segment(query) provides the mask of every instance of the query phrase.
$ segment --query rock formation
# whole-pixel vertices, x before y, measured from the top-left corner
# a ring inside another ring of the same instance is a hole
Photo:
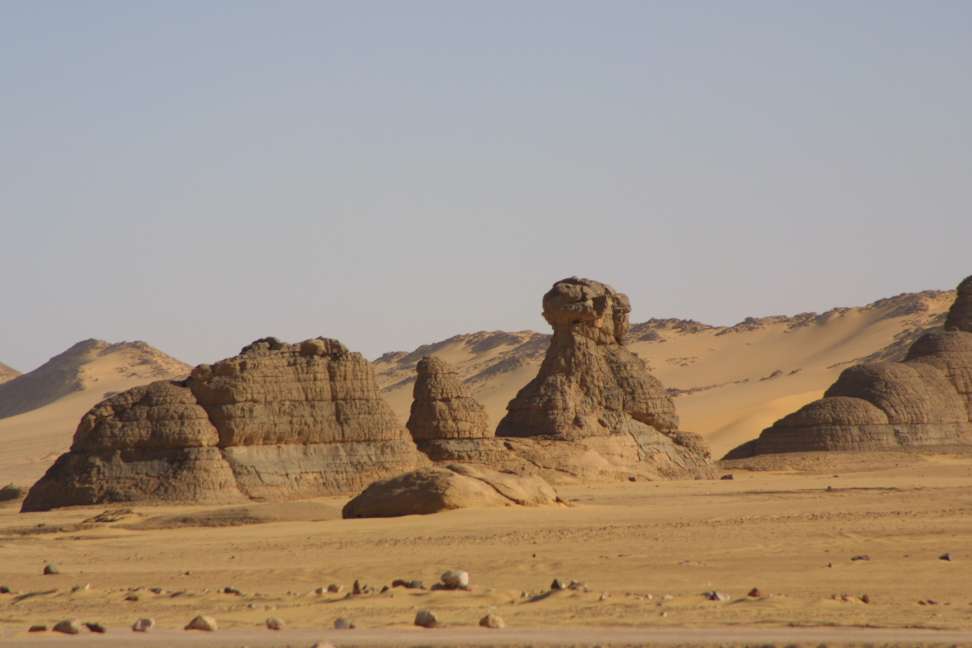
[[[0,384],[7,382],[21,375],[18,371],[0,362]]]
[[[213,364],[196,366],[186,381],[161,381],[120,393],[99,404],[82,418],[69,453],[63,454],[30,491],[22,508],[26,511],[110,501],[223,501],[232,499],[301,497],[353,491],[376,479],[406,471],[426,463],[379,394],[370,365],[360,354],[352,353],[336,340],[317,338],[289,345],[268,337],[245,347],[239,355]]]
[[[536,444],[517,443],[514,439],[527,439],[544,442],[539,445],[549,449],[551,441],[568,441],[597,454],[608,463],[637,463],[652,465],[661,476],[681,477],[705,473],[708,453],[700,437],[678,431],[678,420],[673,402],[660,382],[650,374],[644,362],[623,345],[629,326],[630,305],[627,296],[602,283],[586,279],[570,278],[556,283],[543,299],[543,315],[554,331],[538,375],[518,393],[508,406],[508,412],[497,427],[497,437],[507,437],[506,447],[534,462],[550,455]]]
[[[494,438],[484,407],[469,395],[468,391],[453,369],[442,360],[426,355],[416,365],[417,376],[413,390],[413,400],[407,427],[419,448],[434,459],[443,457],[454,458],[465,455],[469,458],[481,458],[479,451],[482,439]]]
[[[772,453],[839,450],[844,451],[884,450],[902,448],[927,448],[972,444],[972,276],[959,285],[956,299],[947,316],[944,330],[927,333],[914,342],[902,362],[882,362],[859,365],[846,369],[820,399],[781,419],[755,439],[731,451],[726,458],[733,459]]]
[[[376,482],[346,504],[342,512],[343,518],[378,517],[389,517],[416,514],[429,514],[452,509],[477,507],[554,505],[560,501],[555,490],[539,476],[503,473],[480,466],[453,464],[442,467],[428,467]]]

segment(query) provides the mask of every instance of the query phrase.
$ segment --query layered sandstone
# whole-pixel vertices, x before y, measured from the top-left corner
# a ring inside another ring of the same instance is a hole
[[[494,438],[485,409],[481,404],[472,397],[454,370],[443,360],[426,355],[416,365],[417,375],[413,390],[413,400],[408,421],[406,425],[419,449],[434,459],[488,460],[481,450],[490,444],[481,441]]]
[[[82,419],[69,452],[61,456],[29,493],[23,510],[40,510],[71,504],[88,504],[111,501],[217,501],[237,499],[301,497],[352,491],[376,479],[408,470],[426,462],[379,394],[370,364],[359,354],[352,353],[335,340],[318,338],[291,345],[267,337],[244,348],[238,356],[194,368],[187,381],[162,381],[123,392],[97,405]]]
[[[660,382],[649,372],[644,362],[623,345],[629,328],[630,305],[627,296],[602,283],[574,277],[557,282],[543,298],[543,315],[554,331],[538,375],[522,389],[508,405],[506,415],[499,423],[496,436],[508,438],[504,446],[532,464],[538,462],[556,471],[565,462],[607,472],[612,468],[639,466],[666,478],[706,474],[708,453],[700,437],[679,431],[675,405]],[[553,442],[568,442],[558,452]],[[551,462],[553,456],[568,455]]]
[[[950,447],[972,444],[972,276],[959,285],[956,299],[946,319],[945,330],[927,333],[914,342],[902,362],[883,362],[858,365],[845,370],[822,398],[779,420],[756,439],[732,451],[726,458],[733,459],[771,453],[817,451],[867,451],[912,448]]]
[[[418,514],[431,514],[447,510],[505,506],[537,506],[558,504],[560,499],[553,487],[537,475],[517,475],[500,472],[481,466],[452,464],[441,467],[428,467],[376,482],[348,502],[342,510],[343,518],[388,517]]]

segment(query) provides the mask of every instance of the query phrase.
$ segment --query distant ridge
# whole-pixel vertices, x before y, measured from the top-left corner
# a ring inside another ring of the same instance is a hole
[[[685,429],[706,435],[716,451],[728,450],[733,444],[751,438],[788,408],[813,400],[830,384],[842,368],[866,359],[900,359],[912,342],[926,330],[941,326],[956,292],[933,290],[895,295],[860,307],[837,307],[828,311],[746,318],[732,326],[716,326],[689,319],[655,318],[632,325],[627,338],[628,347],[644,359],[677,400]],[[448,361],[476,398],[484,404],[495,427],[515,393],[535,376],[549,343],[549,335],[527,330],[514,332],[486,331],[457,335],[407,351],[385,353],[374,361],[375,371],[387,400],[402,420],[408,417],[416,363],[426,354]]]
[[[141,341],[113,343],[89,338],[74,345],[36,369],[27,373],[18,375],[0,385],[0,419],[15,416],[44,406],[75,392],[96,388],[98,383],[107,378],[114,379],[123,378],[142,383],[187,374],[190,367]]]
[[[0,362],[0,384],[5,383],[20,375],[20,372]]]

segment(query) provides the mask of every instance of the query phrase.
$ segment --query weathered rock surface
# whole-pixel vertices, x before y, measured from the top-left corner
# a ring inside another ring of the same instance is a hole
[[[700,437],[679,431],[674,404],[662,385],[648,370],[643,360],[624,347],[624,339],[629,327],[630,305],[627,296],[602,283],[586,279],[571,278],[557,282],[543,298],[543,315],[554,331],[547,353],[536,378],[524,387],[508,405],[508,412],[497,427],[497,437],[573,442],[581,452],[600,454],[605,463],[617,467],[619,462],[657,466],[659,476],[679,477],[708,474],[707,451]]]
[[[61,456],[29,493],[23,505],[24,511],[43,510],[59,506],[116,501],[229,501],[250,498],[276,499],[350,492],[380,478],[406,471],[427,463],[380,396],[369,362],[334,340],[318,338],[290,345],[268,337],[245,347],[238,356],[194,368],[189,378],[182,382],[161,381],[126,391],[96,405],[80,422],[70,451]]]
[[[472,507],[525,506],[552,505],[560,502],[556,491],[539,476],[502,473],[482,466],[451,464],[444,467],[428,467],[376,482],[346,504],[342,512],[343,518],[378,517],[390,517],[417,514],[429,514],[447,510]]]
[[[737,448],[727,455],[727,460],[774,453],[820,451],[873,451],[909,448],[951,447],[972,444],[972,276],[959,285],[956,300],[949,312],[944,330],[927,333],[914,342],[902,362],[882,362],[858,365],[846,369],[820,400],[812,402],[775,423],[756,439]]]
[[[472,398],[454,370],[441,360],[427,355],[416,364],[417,377],[413,390],[413,401],[407,427],[417,442],[433,440],[450,439],[476,439],[494,437],[493,431],[489,429],[487,413],[480,403]]]

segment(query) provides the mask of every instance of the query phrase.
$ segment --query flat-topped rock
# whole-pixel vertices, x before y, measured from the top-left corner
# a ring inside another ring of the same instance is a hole
[[[427,463],[380,395],[370,364],[361,354],[349,352],[339,341],[318,337],[293,345],[268,337],[246,346],[239,355],[208,365],[198,365],[184,382],[162,381],[128,390],[97,405],[82,418],[69,453],[62,455],[28,494],[22,510],[43,510],[59,506],[117,501],[231,501],[249,498],[279,499],[351,492],[375,480],[412,469]]]

